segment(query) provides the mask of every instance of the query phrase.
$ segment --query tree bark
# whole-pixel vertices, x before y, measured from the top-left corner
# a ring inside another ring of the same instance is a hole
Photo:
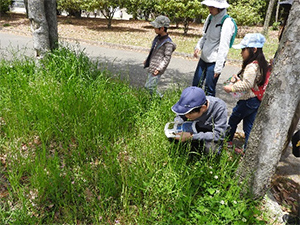
[[[56,0],[45,0],[45,12],[48,26],[49,30],[49,36],[50,48],[51,50],[57,48],[58,46],[58,37],[57,18],[57,12],[56,8],[57,8]]]
[[[270,21],[274,6],[277,1],[278,0],[270,0],[266,14],[266,15],[263,28],[263,33],[266,37],[268,34],[268,30]]]
[[[57,31],[56,3],[56,0],[28,0],[28,17],[30,21],[33,38],[33,43],[37,58],[43,57],[47,51],[56,47],[57,47],[58,36]]]
[[[246,153],[238,168],[237,173],[242,181],[248,180],[250,191],[255,199],[264,196],[270,184],[271,179],[274,174],[279,161],[282,154],[286,149],[299,120],[300,110],[300,44],[300,5],[299,0],[295,0],[290,12],[287,25],[280,43],[270,79],[266,92],[260,107],[250,135]]]

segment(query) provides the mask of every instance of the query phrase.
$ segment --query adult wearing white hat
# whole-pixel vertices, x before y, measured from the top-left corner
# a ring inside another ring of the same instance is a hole
[[[218,79],[224,65],[230,46],[231,37],[235,34],[235,25],[231,19],[232,18],[226,18],[222,24],[223,17],[227,15],[227,9],[230,5],[224,0],[205,0],[201,3],[209,7],[210,14],[207,18],[204,24],[203,31],[203,36],[199,40],[195,48],[194,52],[194,56],[197,58],[201,50],[200,59],[195,72],[192,85],[202,87],[205,79],[205,91],[207,95],[215,96],[215,90]]]

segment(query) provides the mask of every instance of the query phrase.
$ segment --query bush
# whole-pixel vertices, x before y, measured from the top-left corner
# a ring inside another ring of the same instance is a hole
[[[10,0],[1,0],[0,3],[0,13],[5,13],[9,11],[9,7],[12,3],[12,1]]]

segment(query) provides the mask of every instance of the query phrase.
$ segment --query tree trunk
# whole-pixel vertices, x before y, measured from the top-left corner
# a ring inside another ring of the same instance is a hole
[[[49,30],[49,34],[50,48],[51,50],[57,48],[58,46],[58,37],[57,18],[57,7],[56,0],[45,0],[45,12]]]
[[[276,10],[275,22],[277,23],[278,22],[279,12],[279,4],[280,0],[278,0]]]
[[[266,37],[268,33],[268,31],[270,21],[274,6],[277,1],[278,0],[270,0],[266,14],[265,20],[264,22],[263,33]]]
[[[33,43],[37,58],[43,57],[47,51],[56,47],[58,39],[57,29],[56,6],[56,0],[28,0],[28,17],[30,21],[33,38]]]
[[[249,188],[254,197],[257,198],[264,196],[270,183],[271,179],[275,172],[278,163],[283,152],[286,149],[297,124],[299,120],[300,108],[300,53],[300,5],[299,0],[295,0],[289,15],[288,22],[279,46],[269,83],[264,97],[255,120],[253,128],[249,138],[249,143],[244,157],[238,168],[237,173],[240,177],[241,181],[249,179]]]

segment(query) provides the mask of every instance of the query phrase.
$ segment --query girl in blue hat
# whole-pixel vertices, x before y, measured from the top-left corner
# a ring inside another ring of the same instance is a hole
[[[262,34],[258,33],[251,33],[246,35],[239,45],[233,45],[232,47],[236,49],[241,49],[241,55],[243,60],[242,69],[238,74],[233,76],[234,80],[231,84],[224,86],[224,90],[228,93],[233,92],[243,92],[244,94],[240,96],[239,100],[234,108],[230,117],[228,123],[230,127],[229,136],[229,144],[231,144],[238,125],[243,119],[243,128],[245,135],[245,141],[243,149],[235,149],[236,152],[243,154],[246,147],[247,143],[258,109],[260,105],[262,96],[258,96],[257,92],[260,86],[264,85],[267,78],[268,67],[268,63],[266,60],[262,49],[265,42],[265,38]]]

